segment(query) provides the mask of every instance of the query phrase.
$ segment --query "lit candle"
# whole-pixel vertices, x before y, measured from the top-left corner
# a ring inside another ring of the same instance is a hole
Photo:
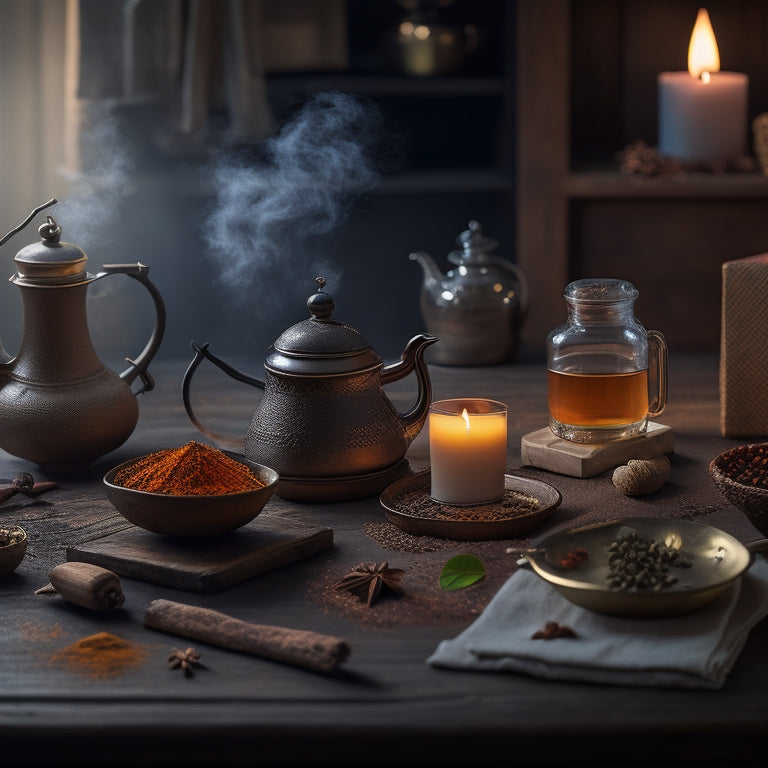
[[[431,472],[431,497],[441,503],[466,506],[499,501],[504,495],[507,448],[507,409],[504,404],[490,400],[469,398],[438,401],[431,404],[429,416],[429,437]]]
[[[658,75],[658,122],[659,134],[658,149],[661,154],[691,161],[723,161],[746,155],[747,124],[748,77],[743,72],[720,72],[719,51],[707,11],[700,8],[692,33],[688,53],[688,71],[663,72]]]

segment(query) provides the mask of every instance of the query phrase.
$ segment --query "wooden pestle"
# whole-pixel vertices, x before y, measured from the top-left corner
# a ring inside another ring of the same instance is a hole
[[[319,672],[331,672],[350,655],[350,647],[344,639],[311,631],[255,624],[209,609],[157,598],[151,602],[145,611],[144,622],[145,626],[224,648],[279,661]]]

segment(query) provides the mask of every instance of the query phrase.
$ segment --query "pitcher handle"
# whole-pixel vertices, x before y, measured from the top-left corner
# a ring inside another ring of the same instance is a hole
[[[665,338],[660,331],[651,330],[647,331],[648,343],[649,371],[649,404],[648,415],[652,417],[660,415],[666,406],[668,389],[668,348]],[[650,387],[654,379],[656,383],[655,392],[651,394]]]
[[[182,382],[182,400],[189,419],[200,432],[215,442],[235,448],[242,452],[244,448],[245,441],[243,436],[228,435],[212,431],[200,422],[191,405],[190,390],[192,376],[203,359],[207,359],[230,376],[237,380],[257,387],[264,390],[266,384],[261,380],[242,373],[208,351],[210,341],[198,346],[193,340],[191,346],[195,353],[193,358],[186,370]]]
[[[149,340],[144,348],[135,360],[126,357],[131,366],[119,374],[120,378],[130,385],[137,376],[141,378],[142,386],[135,394],[139,394],[150,391],[154,388],[155,384],[153,377],[148,373],[148,367],[160,346],[164,335],[166,323],[166,314],[164,302],[158,288],[148,279],[149,267],[140,263],[133,264],[106,264],[102,266],[103,271],[97,274],[93,280],[114,274],[124,274],[140,282],[149,292],[153,300],[155,309],[155,324]]]

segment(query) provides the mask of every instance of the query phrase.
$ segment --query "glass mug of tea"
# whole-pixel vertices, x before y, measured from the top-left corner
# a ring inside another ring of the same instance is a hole
[[[551,331],[547,339],[549,427],[554,434],[569,441],[584,443],[601,443],[631,438],[646,433],[648,418],[663,413],[667,397],[668,348],[663,335],[657,331],[646,331],[634,316],[634,304],[639,292],[630,282],[618,279],[581,279],[567,285],[563,294],[568,310],[567,322]]]

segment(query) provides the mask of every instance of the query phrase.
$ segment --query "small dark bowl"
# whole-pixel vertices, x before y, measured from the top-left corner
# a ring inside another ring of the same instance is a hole
[[[711,461],[709,471],[715,485],[725,498],[744,513],[752,523],[764,536],[768,536],[768,487],[762,487],[745,482],[743,477],[739,477],[751,462],[761,459],[766,460],[766,466],[762,469],[763,475],[762,481],[768,486],[768,442],[763,442],[739,446],[725,451]]]
[[[239,457],[231,456],[249,467],[255,476],[266,484],[261,488],[221,495],[175,495],[155,493],[126,488],[113,482],[116,472],[140,459],[132,459],[115,467],[105,474],[103,481],[107,497],[120,514],[131,523],[153,533],[177,537],[206,537],[227,533],[243,526],[255,519],[275,492],[279,478],[275,470]]]
[[[0,546],[0,576],[12,573],[22,561],[25,555],[28,544],[28,537],[25,531],[19,525],[13,525],[7,526],[3,525],[2,527],[17,531],[21,531],[24,537],[12,544]]]

